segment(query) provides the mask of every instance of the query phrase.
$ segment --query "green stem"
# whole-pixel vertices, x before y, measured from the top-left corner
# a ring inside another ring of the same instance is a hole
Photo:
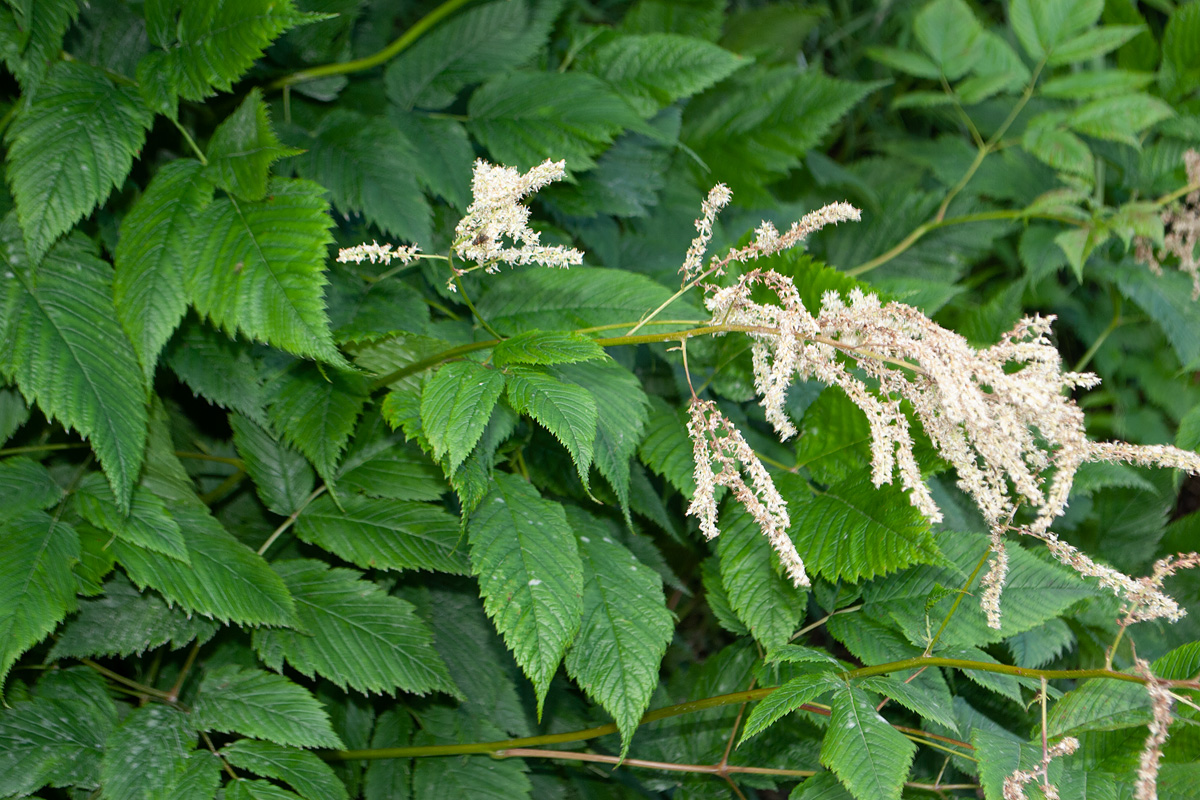
[[[515,748],[533,747],[589,740],[619,732],[616,723],[581,730],[488,742],[349,750],[327,751],[321,754],[326,760],[337,761],[367,760],[494,753]],[[840,674],[843,679],[849,680],[933,666],[939,666],[962,670],[975,670],[1035,679],[1059,679],[1080,680],[1094,678],[1104,678],[1142,684],[1148,683],[1146,678],[1109,669],[1051,670],[1026,668],[1002,664],[929,656],[920,656],[893,662],[849,670]],[[640,725],[700,711],[761,700],[773,692],[778,687],[767,687],[695,700],[650,711],[643,716]],[[906,728],[897,728],[904,731],[950,743],[957,741]],[[1193,689],[1200,689],[1200,683],[1193,681],[1168,682],[1168,684]]]
[[[385,48],[372,55],[350,61],[334,63],[306,69],[281,78],[268,85],[268,89],[274,90],[325,77],[347,74],[367,70],[382,65],[408,48],[421,36],[443,19],[473,0],[447,0],[413,25],[402,35]]]
[[[1080,372],[1085,369],[1092,359],[1109,336],[1113,333],[1123,324],[1122,313],[1122,303],[1120,294],[1113,292],[1114,313],[1110,323],[1073,367],[1073,372]]]
[[[677,341],[698,336],[739,332],[743,333],[778,334],[778,329],[770,326],[721,324],[717,325],[704,325],[686,330],[654,334],[645,334],[593,339],[595,343],[603,347],[659,343]],[[376,379],[375,388],[385,387],[397,381],[463,355],[496,346],[502,339],[497,339],[461,345],[419,360]],[[827,344],[853,356],[870,358],[921,374],[926,373],[917,365],[869,351],[852,347],[836,340],[821,336],[811,336],[807,340]]]
[[[937,631],[925,649],[924,655],[928,656],[944,632],[954,614],[989,557],[991,550],[987,548],[977,565],[965,582],[962,588],[958,593],[952,605]]]
[[[90,446],[86,443],[63,443],[61,444],[52,444],[34,445],[0,449],[0,457],[5,456],[28,453],[64,450],[86,448]]]
[[[207,166],[208,162],[205,156],[191,136],[181,123],[176,119],[172,118],[172,122],[182,135],[189,146],[196,155],[198,159],[203,165]]]
[[[456,272],[453,279],[455,284],[458,288],[458,292],[465,304],[484,329],[497,340],[504,338],[486,321],[478,311],[468,296],[461,280],[460,275]]]
[[[261,557],[279,537],[293,525],[300,514],[316,499],[328,490],[328,486],[323,484],[311,493],[301,504],[268,538],[260,547],[257,552]]]
[[[1087,225],[1086,221],[1063,215],[1035,212],[1030,212],[1026,209],[998,210],[962,215],[945,219],[934,219],[921,224],[896,245],[884,253],[847,271],[849,276],[857,276],[868,272],[900,255],[931,231],[955,225],[987,221],[1035,219],[1044,219],[1073,225],[1081,227]]]

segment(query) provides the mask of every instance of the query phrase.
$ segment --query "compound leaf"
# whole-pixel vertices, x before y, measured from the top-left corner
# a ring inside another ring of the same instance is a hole
[[[306,800],[348,800],[346,789],[331,767],[314,754],[301,750],[269,742],[244,739],[235,742],[223,748],[221,754],[232,765],[266,777],[284,781],[290,785]]]
[[[331,240],[328,230],[332,224],[322,186],[304,180],[274,178],[269,184],[267,197],[260,201],[240,201],[232,196],[216,200],[197,216],[189,261],[185,266],[189,295],[197,310],[231,335],[237,332],[300,356],[319,359],[342,368],[348,365],[333,343],[324,301],[326,246]]]
[[[567,671],[585,691],[613,716],[621,732],[623,756],[658,684],[659,668],[674,627],[673,619],[664,602],[661,578],[616,540],[614,531],[606,523],[579,510],[571,509],[567,518],[576,535],[584,569],[583,614],[579,634],[564,660]]]
[[[547,429],[568,450],[582,482],[586,488],[590,483],[589,474],[597,428],[597,408],[595,398],[585,389],[580,386],[560,380],[550,373],[529,367],[510,366],[505,377],[507,396],[513,409],[519,413],[529,415]]]
[[[195,159],[179,159],[165,164],[121,221],[120,234],[114,254],[113,292],[118,318],[128,335],[141,364],[147,383],[151,381],[160,352],[184,316],[188,304],[182,266],[186,260],[186,249],[192,235],[194,218],[211,198],[211,186],[202,176],[203,166]]]
[[[472,514],[468,524],[472,570],[478,577],[486,611],[536,690],[539,715],[551,680],[566,649],[579,630],[583,609],[583,569],[575,537],[559,504],[542,499],[535,488],[517,476],[497,472],[491,490]]]
[[[902,788],[917,749],[915,745],[880,716],[867,693],[843,683],[834,694],[829,724],[820,753],[821,762],[830,768],[858,800],[900,800]]]
[[[468,360],[443,365],[425,384],[421,394],[420,411],[423,432],[431,444],[435,459],[449,456],[449,468],[452,472],[465,460],[481,437],[504,385],[504,376],[499,372]]]
[[[56,239],[107,198],[112,189],[124,181],[153,117],[134,88],[118,84],[100,68],[73,61],[57,62],[31,101],[14,120],[6,138],[9,149],[6,170],[31,261],[38,262]]]

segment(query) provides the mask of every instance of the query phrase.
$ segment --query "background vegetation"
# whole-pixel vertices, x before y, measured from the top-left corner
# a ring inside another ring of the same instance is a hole
[[[1200,446],[1200,307],[1174,257],[1158,275],[1135,257],[1135,239],[1163,243],[1163,215],[1190,192],[1183,153],[1200,145],[1200,1],[1060,0],[805,3],[320,0],[8,0],[0,6],[3,297],[0,306],[0,518],[0,797],[159,798],[764,797],[822,798],[999,797],[1005,775],[1040,763],[1046,737],[1078,736],[1081,751],[1050,766],[1062,798],[1130,798],[1151,711],[1132,648],[1163,678],[1184,681],[1200,672],[1198,618],[1119,628],[1117,599],[1032,548],[1014,549],[1002,630],[987,629],[977,598],[987,528],[937,458],[926,475],[947,519],[930,527],[896,488],[870,486],[867,422],[843,394],[800,383],[787,404],[803,435],[785,446],[769,433],[754,392],[748,340],[734,336],[688,342],[692,379],[746,433],[790,503],[794,539],[815,581],[811,592],[792,589],[759,531],[730,505],[712,544],[683,513],[695,487],[683,406],[690,394],[671,334],[705,319],[698,293],[682,296],[636,337],[622,335],[673,294],[703,196],[718,181],[734,190],[713,245],[726,248],[766,218],[782,226],[830,200],[850,200],[864,215],[768,265],[794,279],[806,304],[856,285],[915,306],[983,347],[1028,313],[1052,314],[1065,363],[1100,374],[1102,386],[1079,394],[1093,438]],[[585,267],[471,273],[451,292],[446,262],[335,264],[332,247],[381,240],[445,255],[468,203],[475,157],[523,169],[562,158],[571,176],[531,201],[543,241],[586,250]],[[1139,576],[1162,554],[1200,548],[1200,484],[1169,472],[1110,466],[1082,471],[1058,533],[1096,558]],[[1179,702],[1159,781],[1159,798],[1200,797],[1196,707]],[[1184,573],[1167,587],[1195,611],[1200,581]]]

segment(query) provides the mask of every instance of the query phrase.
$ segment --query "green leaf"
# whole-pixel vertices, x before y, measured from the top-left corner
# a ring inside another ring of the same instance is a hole
[[[142,462],[147,420],[143,376],[132,347],[117,322],[112,300],[111,269],[96,257],[88,244],[73,238],[57,246],[32,273],[24,255],[10,215],[0,226],[0,243],[11,278],[5,286],[9,306],[1,333],[0,370],[18,385],[27,400],[36,403],[44,413],[88,438],[114,491],[119,508],[126,509]]]
[[[500,367],[511,364],[543,365],[566,364],[604,359],[605,351],[590,338],[573,332],[550,332],[533,330],[522,333],[502,341],[493,348],[492,355],[493,363]]]
[[[674,619],[664,602],[661,578],[615,539],[615,531],[607,523],[576,509],[571,509],[567,519],[576,534],[584,570],[583,615],[579,634],[566,655],[566,670],[585,691],[614,717],[622,736],[621,756],[626,755],[631,740],[658,684],[659,667],[674,630]]]
[[[885,46],[867,47],[865,52],[868,57],[875,61],[893,69],[915,76],[935,80],[939,78],[941,73],[938,65],[925,56],[915,52],[898,48]]]
[[[515,412],[530,416],[548,430],[568,451],[585,487],[589,485],[589,475],[597,427],[596,399],[585,388],[559,380],[551,374],[530,367],[510,366],[504,377],[507,396]]]
[[[1015,665],[1035,669],[1046,665],[1074,646],[1077,638],[1067,623],[1060,619],[1050,619],[1041,625],[1007,639],[1005,643],[1012,656]]]
[[[531,797],[531,785],[526,773],[528,769],[523,760],[518,758],[497,760],[485,756],[459,759],[416,759],[413,774],[413,796],[422,800],[458,800],[465,797],[481,800],[520,800]],[[443,745],[503,739],[503,732],[485,718],[469,718],[449,708],[439,707],[420,714],[421,729],[414,738],[415,745]]]
[[[469,571],[465,545],[458,520],[436,505],[352,496],[344,496],[336,505],[330,497],[321,497],[305,509],[297,519],[296,532],[301,539],[331,552],[363,569],[422,570],[466,575]]]
[[[577,267],[568,270],[529,270],[492,283],[477,304],[480,314],[504,335],[543,329],[575,329],[627,322],[653,309],[670,298],[672,291],[642,275],[623,270]],[[705,315],[680,299],[663,310],[662,315],[668,318],[696,319]]]
[[[43,465],[26,457],[20,456],[7,458],[0,462],[0,518],[10,518],[24,511],[33,511],[45,509],[58,503],[64,495],[64,490],[54,481],[49,472]]]
[[[768,68],[756,65],[743,70],[689,103],[684,118],[684,141],[714,173],[703,180],[709,184],[714,178],[725,181],[742,204],[769,203],[766,187],[795,168],[808,150],[816,146],[852,107],[882,84],[858,83],[830,77],[817,68],[802,69],[794,66]],[[759,98],[752,112],[747,108],[746,97]]]
[[[169,559],[119,538],[112,543],[113,553],[136,585],[155,588],[171,603],[176,603],[189,612],[202,614],[224,622],[233,622],[245,625],[288,625],[294,622],[294,606],[285,586],[272,572],[264,559],[232,536],[202,506],[172,506],[173,517],[183,530],[187,548],[187,562]]]
[[[7,133],[8,159],[6,170],[31,261],[39,262],[56,239],[107,198],[112,189],[121,184],[130,170],[135,153],[140,150],[152,117],[134,89],[117,83],[102,70],[79,62],[63,61],[55,65],[31,101],[13,121]]]
[[[359,372],[325,369],[311,362],[299,362],[291,365],[267,384],[265,391],[274,400],[266,411],[273,428],[282,433],[284,440],[303,453],[327,482],[331,481],[342,453],[366,402],[370,389],[369,381]]]
[[[231,765],[266,777],[284,781],[290,785],[307,800],[347,800],[348,795],[345,787],[331,768],[314,754],[274,743],[244,739],[235,742],[223,748],[220,753]]]
[[[418,242],[428,241],[431,235],[432,213],[417,181],[416,149],[401,130],[386,120],[339,108],[324,116],[312,131],[288,136],[288,142],[307,151],[293,161],[299,174],[326,187],[335,207],[344,214],[362,214],[365,220],[392,236]]]
[[[38,87],[50,66],[58,62],[58,54],[62,49],[64,34],[79,14],[79,0],[17,0],[0,9],[0,56],[25,91],[31,93]]]
[[[363,800],[410,800],[412,761],[408,759],[378,759],[370,762],[367,766],[363,780]],[[391,709],[379,715],[370,743],[372,748],[396,747],[407,746],[410,742],[414,721],[406,709]]]
[[[0,392],[0,443],[6,442],[29,420],[30,410],[17,390],[12,387],[1,387]]]
[[[916,745],[896,730],[879,715],[868,695],[850,685],[841,685],[833,697],[830,721],[821,749],[820,761],[831,769],[858,800],[899,800],[902,788],[917,749]]]
[[[110,488],[101,475],[92,472],[81,481],[72,496],[76,509],[85,520],[131,543],[188,563],[187,551],[182,532],[161,499],[142,487],[135,487],[131,499],[128,514],[122,513],[118,506]]]
[[[595,465],[612,486],[624,512],[628,515],[631,459],[642,439],[648,418],[649,401],[637,377],[614,361],[607,359],[601,362],[573,365],[560,365],[552,371],[561,379],[579,386],[590,393],[595,400],[597,411],[597,425],[594,446]]]
[[[434,690],[457,694],[444,664],[432,646],[430,632],[409,603],[384,593],[374,584],[361,579],[358,572],[347,569],[331,569],[321,561],[292,560],[273,563],[295,600],[299,630],[256,630],[252,642],[261,659],[272,669],[280,670],[285,659],[296,671],[310,677],[317,673],[343,688],[349,686],[364,693],[401,691],[422,695]]]
[[[869,462],[871,435],[865,415],[839,388],[829,387],[822,391],[805,412],[800,425],[800,434],[796,447],[797,466],[806,467],[815,479],[823,483],[833,483],[863,472]]]
[[[1099,19],[1104,7],[1104,0],[1012,0],[1009,6],[1010,25],[1027,54],[1036,62],[1049,53],[1058,45],[1066,41],[1082,30],[1090,27]]]
[[[263,780],[240,779],[232,782],[227,785],[225,793],[225,800],[304,800],[299,795]]]
[[[448,490],[442,471],[414,446],[390,440],[381,440],[382,447],[370,446],[355,450],[357,441],[343,460],[337,482],[339,488],[360,492],[368,496],[401,500],[428,501],[437,500]]]
[[[1060,699],[1052,708],[1047,720],[1047,736],[1056,737],[1069,734],[1074,735],[1085,731],[1114,730],[1148,724],[1151,719],[1151,706],[1149,696],[1144,686],[1138,683],[1100,679],[1093,679],[1083,683]]]
[[[721,576],[729,601],[740,620],[748,626],[755,638],[768,653],[787,643],[804,615],[807,604],[807,593],[792,586],[789,580],[780,575],[778,557],[753,517],[739,506],[727,505],[722,518],[721,533],[717,540]]]
[[[1032,119],[1026,128],[1022,138],[1022,147],[1036,158],[1057,170],[1083,176],[1091,176],[1094,171],[1094,163],[1091,151],[1083,140],[1069,131],[1061,129],[1059,125],[1066,120],[1060,112],[1047,112]]]
[[[186,319],[168,345],[166,360],[172,371],[195,393],[216,405],[236,411],[264,427],[270,426],[264,411],[268,398],[263,385],[262,353],[267,349],[263,346],[251,344],[243,339],[230,339],[215,329],[202,323],[193,316]]]
[[[80,667],[50,673],[39,682],[37,695],[13,702],[0,711],[0,790],[4,795],[26,796],[48,783],[58,786],[74,785],[93,788],[98,786],[101,756],[110,733],[117,724],[117,709],[100,676],[89,669]]]
[[[583,611],[583,569],[575,538],[560,504],[544,500],[532,486],[516,476],[496,472],[491,491],[474,512],[468,524],[472,570],[478,577],[486,611],[527,676],[535,686],[539,716],[552,678],[567,647],[578,632]]]
[[[328,230],[332,224],[322,186],[304,180],[274,178],[269,184],[268,197],[259,202],[239,201],[231,196],[214,201],[197,216],[189,260],[185,265],[189,295],[197,310],[231,335],[237,332],[300,356],[319,359],[343,368],[347,363],[334,346],[323,299],[326,246],[331,240]]]
[[[926,520],[911,505],[906,494],[896,485],[873,486],[865,475],[844,480],[819,493],[809,493],[797,477],[780,475],[779,485],[790,505],[792,524],[789,532],[808,571],[832,581],[842,579],[854,582],[884,575],[914,564],[935,563],[940,560],[940,552]]]
[[[504,385],[504,377],[499,371],[484,367],[474,361],[464,360],[444,365],[425,384],[421,394],[420,408],[422,428],[432,447],[434,458],[449,457],[449,469],[454,471],[471,452],[482,435]]]
[[[544,45],[562,5],[561,0],[528,3],[523,0],[502,0],[475,6],[453,16],[424,35],[388,65],[384,75],[387,98],[404,112],[417,107],[424,109],[439,109],[451,105],[463,88],[530,63]]]
[[[981,55],[979,38],[983,30],[970,8],[963,0],[934,0],[922,8],[915,17],[913,30],[918,42],[947,79],[955,80],[970,70]]]
[[[1200,12],[1200,8],[1191,3],[1178,4],[1172,13],[1163,32],[1162,45],[1162,74],[1160,80],[1176,97],[1184,98],[1189,91],[1194,91],[1200,84]]]
[[[1200,364],[1200,305],[1191,300],[1191,288],[1189,278],[1181,272],[1169,271],[1162,275],[1155,275],[1144,265],[1128,262],[1116,268],[1105,269],[1101,274],[1117,284],[1122,294],[1144,310],[1158,325],[1166,336],[1182,366],[1190,368]]]
[[[485,718],[511,735],[528,736],[534,732],[527,702],[517,690],[522,677],[519,669],[484,611],[477,586],[473,580],[456,582],[452,585],[432,586],[413,591],[410,596],[434,631],[435,647],[446,663],[454,680],[466,697],[458,706],[458,711],[468,717]]]
[[[821,671],[805,674],[790,680],[777,688],[756,704],[749,715],[738,743],[739,747],[746,741],[760,733],[788,714],[842,685],[842,681],[831,671],[835,667],[825,664]]]
[[[158,35],[164,49],[150,53],[138,63],[137,79],[157,112],[174,116],[175,95],[191,101],[202,100],[217,91],[227,91],[263,54],[268,45],[285,30],[305,20],[306,16],[295,11],[292,0],[238,0],[238,2],[183,2],[178,4],[178,23],[173,20],[174,8],[162,16]]]
[[[1118,48],[1144,31],[1146,27],[1139,25],[1111,25],[1094,28],[1063,42],[1055,47],[1047,62],[1050,66],[1056,66],[1076,63],[1093,59],[1104,55]]]
[[[1074,131],[1098,138],[1125,143],[1136,148],[1140,147],[1139,137],[1146,129],[1163,120],[1175,115],[1175,111],[1161,99],[1145,93],[1133,93],[1093,100],[1076,110],[1068,118],[1067,123]]]
[[[153,800],[170,796],[167,790],[174,787],[187,768],[188,754],[195,744],[195,735],[190,728],[187,715],[176,709],[165,705],[151,704],[133,710],[108,738],[101,768],[101,781],[105,800]]]
[[[1101,69],[1073,73],[1050,79],[1039,88],[1043,96],[1066,99],[1090,99],[1096,97],[1135,92],[1149,85],[1154,79],[1154,74],[1145,72],[1138,72],[1116,69]]]
[[[75,610],[75,582],[70,566],[80,558],[79,537],[71,526],[40,511],[26,511],[0,523],[0,687],[17,658],[53,630],[68,612]]]
[[[174,651],[196,640],[203,644],[217,633],[217,625],[198,616],[190,616],[179,609],[170,607],[156,594],[139,591],[119,572],[104,584],[102,594],[94,599],[86,599],[79,602],[79,614],[65,623],[49,655],[50,659],[140,655],[168,644]]]
[[[233,433],[233,441],[242,460],[246,471],[254,483],[258,496],[269,510],[281,516],[289,516],[300,508],[313,490],[315,479],[312,468],[299,452],[277,440],[267,430],[244,416],[235,413],[229,415],[228,420]]]
[[[164,796],[176,800],[209,800],[216,795],[220,781],[223,775],[221,758],[206,750],[190,751],[182,774],[178,776],[175,784],[165,791]]]
[[[641,460],[652,470],[665,478],[689,500],[697,490],[694,477],[694,448],[687,431],[684,416],[655,396],[651,401],[651,411],[644,437],[638,449]]]
[[[837,780],[833,772],[822,771],[800,783],[789,797],[789,800],[853,800],[853,797]]]
[[[177,159],[164,165],[121,221],[120,234],[114,254],[113,294],[118,317],[137,353],[147,383],[151,382],[160,352],[184,316],[187,305],[183,269],[196,215],[211,199],[211,186],[202,176],[203,166],[195,159]]]
[[[720,626],[727,631],[737,636],[748,636],[750,631],[734,612],[721,578],[718,556],[714,555],[703,560],[701,567],[701,578],[705,596],[705,601]]]
[[[585,50],[578,62],[578,67],[604,80],[616,89],[644,116],[651,116],[661,108],[698,93],[722,80],[749,62],[740,56],[704,40],[675,34],[656,33],[652,34],[618,36],[593,49]]]
[[[855,682],[860,689],[884,695],[926,719],[937,723],[957,733],[958,725],[952,705],[942,702],[944,698],[927,691],[919,684],[907,682],[894,675],[890,676],[874,676]]]
[[[1109,239],[1111,235],[1105,227],[1090,227],[1072,228],[1061,232],[1055,235],[1054,241],[1066,256],[1066,260],[1071,267],[1077,279],[1082,282],[1084,267],[1091,255],[1098,246]]]
[[[522,169],[528,169],[544,161],[548,152],[566,160],[568,171],[582,171],[595,167],[594,156],[624,130],[631,129],[651,133],[632,106],[597,77],[581,72],[514,72],[499,75],[473,92],[468,105],[468,129],[488,150],[495,161]]]
[[[218,186],[231,194],[248,201],[261,201],[267,193],[268,179],[271,164],[278,159],[298,154],[300,151],[282,146],[272,129],[267,107],[262,98],[260,88],[254,87],[240,106],[216,128],[207,146],[206,176]]]
[[[318,700],[307,690],[284,677],[259,670],[230,665],[206,672],[197,693],[190,719],[196,729],[227,733],[231,732],[264,739],[282,745],[339,749],[346,747],[332,729],[327,713]]]

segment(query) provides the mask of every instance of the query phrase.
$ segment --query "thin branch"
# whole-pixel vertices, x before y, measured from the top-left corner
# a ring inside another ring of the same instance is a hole
[[[576,761],[608,764],[665,771],[697,773],[720,775],[741,773],[785,777],[810,777],[817,772],[813,770],[792,770],[730,765],[716,765],[686,764],[635,759],[589,753],[526,748],[511,748],[493,752],[497,758],[519,757],[528,758],[550,758]]]
[[[293,525],[298,517],[307,507],[312,502],[328,490],[328,485],[322,485],[312,492],[301,504],[268,538],[257,551],[258,555],[262,556],[278,538]]]
[[[149,687],[127,678],[114,671],[107,668],[90,659],[84,658],[79,661],[98,673],[143,695],[153,697],[170,702],[175,702],[169,696],[168,692]]]
[[[443,19],[473,0],[447,0],[405,31],[405,33],[382,50],[369,56],[346,62],[339,62],[306,69],[273,81],[266,87],[271,90],[280,89],[320,78],[363,71],[382,65],[407,49],[422,35]]]

